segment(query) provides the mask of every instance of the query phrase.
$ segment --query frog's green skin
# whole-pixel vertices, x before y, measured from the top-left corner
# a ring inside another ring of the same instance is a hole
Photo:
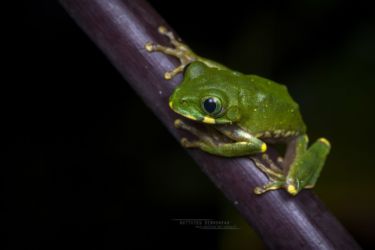
[[[149,43],[145,46],[148,51],[158,51],[178,57],[181,61],[181,65],[172,71],[165,74],[165,78],[169,79],[186,68],[183,80],[171,95],[169,104],[172,110],[186,118],[207,124],[220,132],[220,136],[200,131],[179,119],[175,121],[175,126],[189,131],[199,138],[195,141],[188,141],[185,137],[181,141],[185,147],[199,148],[209,153],[227,157],[231,157],[248,155],[252,156],[263,152],[263,158],[269,163],[267,168],[258,158],[253,158],[257,167],[269,177],[270,182],[264,186],[255,188],[255,193],[260,194],[270,190],[285,188],[290,194],[295,195],[304,188],[311,188],[315,185],[330,149],[330,144],[326,139],[321,138],[308,148],[308,138],[306,134],[306,127],[300,114],[298,104],[293,101],[285,86],[255,75],[246,75],[233,71],[218,63],[198,56],[191,51],[186,45],[176,40],[171,32],[167,31],[164,27],[160,27],[159,32],[168,36],[175,48],[169,48]],[[280,160],[283,166],[283,170],[278,169],[267,155],[267,143],[287,143],[287,148],[285,158]]]

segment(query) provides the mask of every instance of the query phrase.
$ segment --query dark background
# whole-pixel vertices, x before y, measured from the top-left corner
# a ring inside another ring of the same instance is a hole
[[[12,56],[6,62],[2,84],[2,123],[6,125],[1,139],[5,146],[1,167],[3,212],[1,226],[6,239],[0,243],[2,249],[72,248],[77,247],[95,249],[147,249],[159,247],[166,249],[264,249],[262,243],[233,208],[181,148],[105,58],[54,0],[18,1],[13,7],[2,10],[11,14],[6,24],[9,35],[3,37],[11,44],[2,48]],[[327,206],[340,220],[364,248],[374,247],[375,197],[373,150],[375,62],[375,22],[373,9],[369,3],[327,0],[285,1],[211,1],[205,6],[203,1],[187,1],[183,2],[152,0],[152,4],[179,34],[198,54],[219,61],[236,70],[260,75],[285,84],[300,105],[312,139],[322,136],[329,137],[334,147],[315,190]],[[200,230],[191,226],[179,225],[174,218],[183,218],[227,220],[238,226],[240,230]]]

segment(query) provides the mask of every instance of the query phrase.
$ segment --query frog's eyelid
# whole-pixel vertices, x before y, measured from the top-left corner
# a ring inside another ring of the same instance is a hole
[[[226,110],[223,104],[223,102],[221,98],[220,97],[212,96],[206,96],[202,98],[201,105],[202,110],[209,115],[214,116],[212,117],[218,118],[224,115],[224,114]],[[215,114],[209,113],[205,110],[204,105],[203,105],[206,100],[210,98],[214,98],[218,99],[219,103],[218,103],[220,107],[220,111],[219,111]]]
[[[187,64],[186,64],[182,71],[182,74],[184,77],[187,70],[188,67],[190,66],[191,62]]]
[[[218,90],[218,89],[212,86],[208,85],[204,86],[203,86],[199,89],[207,91],[211,91],[215,92],[214,91],[222,93],[223,92],[222,90]]]
[[[228,93],[225,92],[225,91],[215,88],[214,88],[211,86],[204,86],[200,88],[200,91],[204,92],[204,94],[202,97],[202,99],[209,96],[218,98],[221,100],[222,104],[225,103],[227,103]]]

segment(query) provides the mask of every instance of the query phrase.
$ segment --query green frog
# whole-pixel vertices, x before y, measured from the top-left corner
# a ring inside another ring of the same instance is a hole
[[[180,72],[184,72],[183,80],[175,89],[169,100],[169,106],[175,112],[188,119],[205,124],[222,136],[217,136],[198,129],[178,118],[175,122],[175,126],[188,131],[196,136],[197,140],[192,141],[185,138],[181,138],[181,144],[188,148],[197,148],[211,154],[226,157],[250,156],[258,168],[268,176],[270,182],[253,190],[257,194],[261,194],[267,191],[283,188],[291,195],[296,195],[303,189],[314,188],[331,147],[328,139],[320,138],[309,147],[306,132],[306,127],[299,110],[299,105],[293,100],[285,86],[265,78],[255,75],[249,75],[234,71],[217,62],[198,56],[185,44],[176,38],[172,32],[161,26],[158,32],[167,36],[174,47],[167,47],[149,42],[145,44],[146,50],[150,52],[158,51],[176,57],[180,60],[181,65],[171,71],[164,74],[164,79],[171,79]],[[282,168],[277,167],[267,154],[267,144],[273,144],[280,143],[286,144],[285,156],[277,158]],[[253,156],[262,154],[269,164],[265,164]]]

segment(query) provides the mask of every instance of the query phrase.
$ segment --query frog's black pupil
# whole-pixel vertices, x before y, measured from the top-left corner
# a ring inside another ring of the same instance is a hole
[[[216,101],[214,98],[209,98],[204,101],[204,106],[205,110],[209,113],[213,113],[216,109],[217,106]]]

